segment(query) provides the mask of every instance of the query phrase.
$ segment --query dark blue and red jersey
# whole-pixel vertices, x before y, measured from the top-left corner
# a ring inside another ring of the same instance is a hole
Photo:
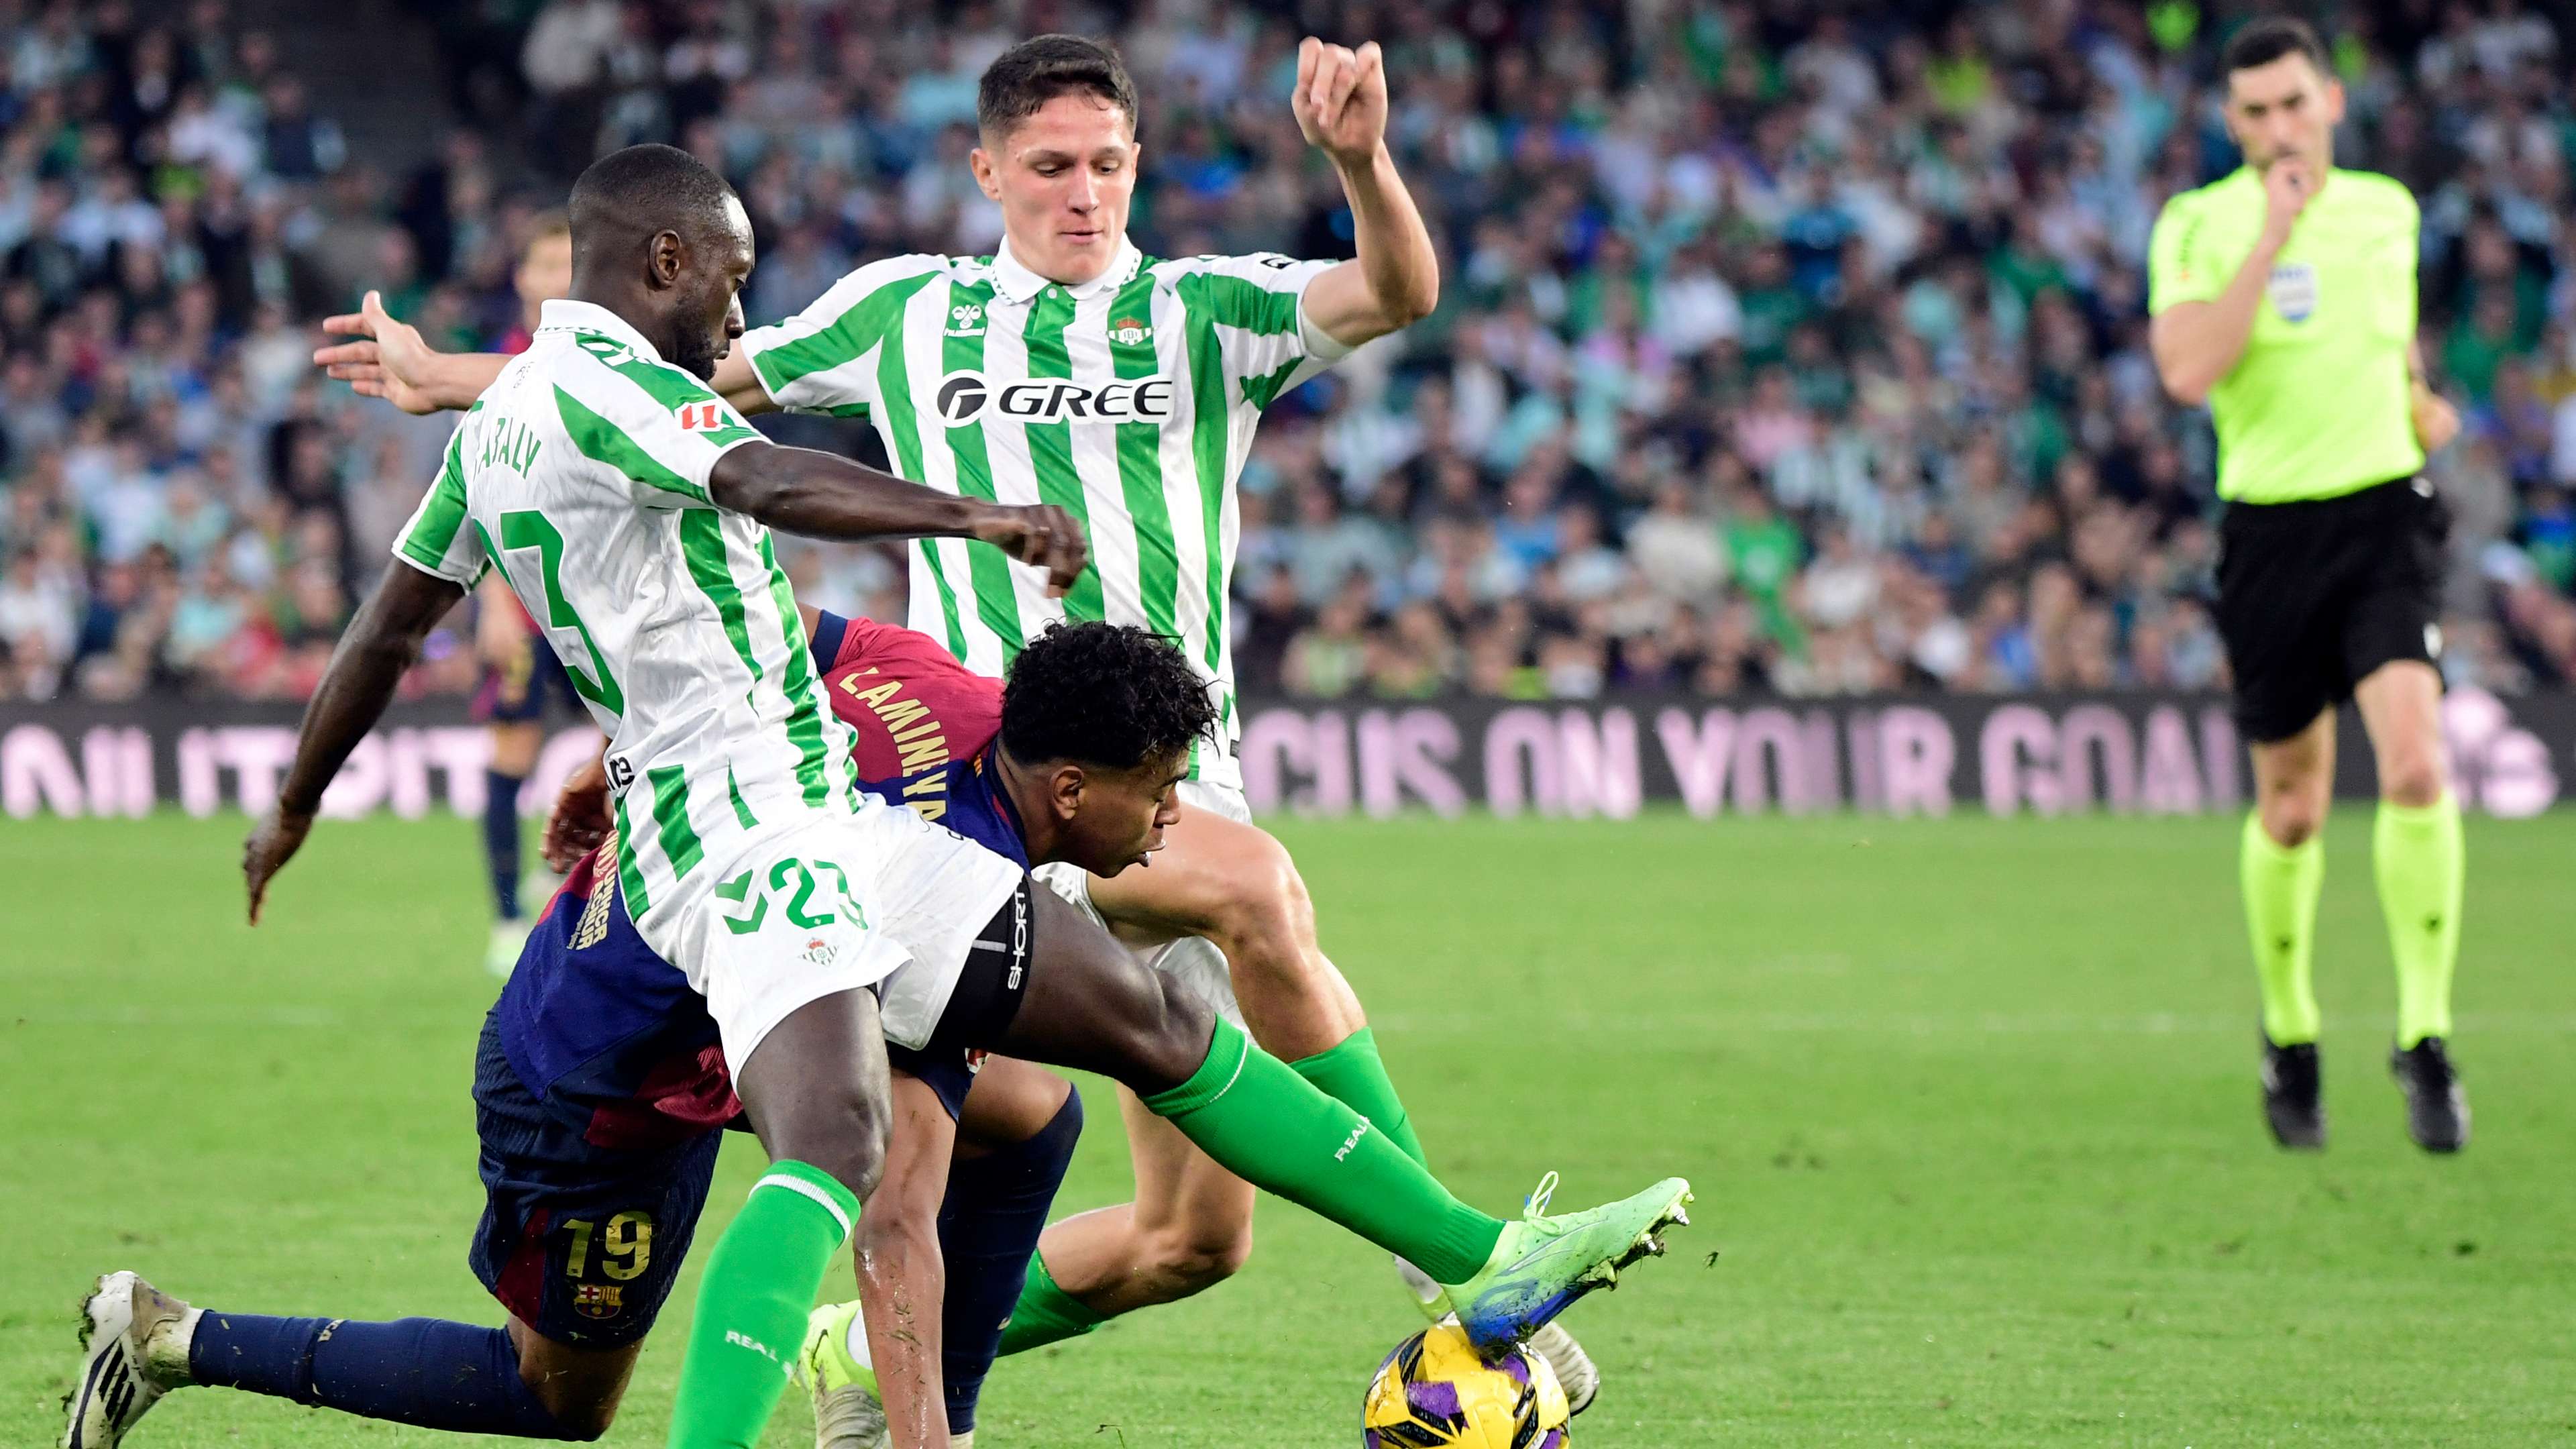
[[[1001,683],[965,668],[932,638],[907,628],[824,612],[813,632],[813,654],[835,714],[854,729],[853,763],[863,789],[916,812],[1026,868],[1030,865],[1021,821],[992,770],[992,744],[1000,728]]]
[[[617,871],[601,866],[613,843],[579,862],[532,931],[494,1010],[499,1040],[513,1072],[529,1093],[594,1146],[624,1150],[661,1147],[724,1126],[740,1112],[712,1018],[684,976],[643,942],[618,895]]]
[[[627,915],[614,867],[600,868],[614,843],[580,863],[535,926],[493,1012],[499,1043],[520,1083],[550,1112],[596,1147],[622,1150],[661,1147],[722,1126],[740,1114],[713,1020],[683,974],[644,944]],[[935,641],[905,628],[825,614],[814,633],[814,654],[836,713],[856,731],[855,765],[863,788],[920,813],[1025,867],[1028,863],[1017,816],[988,769],[990,746],[999,728],[1000,684],[964,669]],[[962,1062],[932,1062],[906,1052],[897,1064],[931,1084],[954,1114],[972,1077]]]

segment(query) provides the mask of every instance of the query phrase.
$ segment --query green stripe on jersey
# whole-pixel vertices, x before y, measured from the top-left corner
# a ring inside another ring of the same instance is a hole
[[[1267,374],[1241,379],[1245,399],[1258,409],[1266,409],[1276,398],[1300,366],[1308,360],[1301,356],[1292,358]]]
[[[692,580],[715,606],[726,634],[755,686],[765,675],[751,644],[741,590],[732,575],[721,515],[712,510],[690,510],[682,513],[679,530],[685,560]]]
[[[689,792],[682,766],[655,767],[646,773],[653,798],[652,809],[663,851],[672,866],[675,880],[683,880],[702,857],[701,843],[688,818]]]
[[[761,352],[752,358],[756,370],[773,395],[806,375],[851,364],[898,332],[900,320],[913,294],[938,276],[937,271],[926,271],[871,290],[822,330]],[[864,404],[846,411],[835,409],[835,415],[864,416]]]
[[[1007,556],[993,545],[971,540],[965,544],[978,616],[999,637],[1005,669],[1024,643]],[[981,420],[945,429],[959,495],[990,501],[997,499]],[[954,328],[943,328],[943,374],[983,370],[986,332],[981,328],[961,337]],[[990,283],[952,284],[947,294],[951,314],[960,306],[987,307],[992,293]]]
[[[775,558],[772,536],[765,527],[760,534],[760,561],[769,573],[771,598],[782,619],[782,636],[788,652],[780,683],[792,708],[786,731],[800,752],[797,774],[806,804],[819,808],[827,803],[829,796],[825,734],[810,661],[811,653],[791,586]]]
[[[1116,454],[1124,498],[1133,523],[1138,553],[1139,591],[1149,627],[1160,635],[1177,636],[1179,565],[1173,523],[1164,490],[1160,454],[1161,428],[1154,423],[1122,422],[1116,427]],[[1122,379],[1151,378],[1161,371],[1151,327],[1155,282],[1150,258],[1141,263],[1137,276],[1120,289],[1109,309],[1106,321],[1115,374]],[[1097,599],[1096,568],[1084,572]],[[1141,337],[1127,337],[1128,326],[1143,327]]]
[[[625,344],[598,334],[581,333],[580,347],[637,385],[659,403],[675,412],[690,405],[722,401],[704,382],[670,364],[648,360],[632,352]],[[729,420],[719,428],[700,431],[698,436],[711,446],[722,447],[757,435],[753,429],[733,419],[730,407],[720,414]]]
[[[1092,530],[1085,493],[1073,459],[1069,421],[1050,422],[1023,425],[1039,494],[1044,502],[1063,507],[1080,522],[1087,538]],[[1075,313],[1075,303],[1061,287],[1047,287],[1032,303],[1024,333],[1029,376],[1070,379],[1072,373],[1064,334]],[[1099,570],[1087,567],[1063,601],[1068,618],[1095,622],[1106,616]],[[1017,650],[1016,638],[1007,646],[1006,659]]]
[[[1216,332],[1217,306],[1209,294],[1210,283],[1234,280],[1201,274],[1184,275],[1175,285],[1184,307],[1193,411],[1191,447],[1201,502],[1205,540],[1206,607],[1204,661],[1212,672],[1219,669],[1225,623],[1225,586],[1220,534],[1232,420],[1226,374]]]
[[[908,480],[924,479],[924,442],[912,398],[906,356],[898,334],[891,345],[878,345],[879,397],[885,409],[884,431],[893,441],[897,473]],[[951,654],[962,661],[968,654],[954,588],[947,577],[934,540],[924,539],[914,544],[931,575],[941,604]],[[844,317],[845,322],[884,298],[891,317],[898,320],[906,303],[936,275],[927,273],[880,289]],[[873,342],[883,341],[894,322],[880,320]],[[766,355],[774,358],[803,344],[791,344]]]
[[[728,764],[727,781],[729,798],[737,822],[745,831],[757,828],[758,820],[745,801],[739,789],[738,781],[732,766]]]
[[[620,886],[625,898],[630,920],[639,920],[649,907],[648,897],[635,853],[633,832],[629,823],[624,796],[620,795],[615,802],[614,810],[618,835],[617,861]]]
[[[443,465],[413,528],[402,538],[400,546],[406,556],[431,571],[442,569],[468,514],[461,455],[463,428],[460,423],[447,448]]]
[[[1195,294],[1191,304],[1194,313],[1205,312],[1216,322],[1266,336],[1293,330],[1297,325],[1298,292],[1282,290],[1274,291],[1240,277],[1216,273],[1192,273],[1184,284],[1186,294]]]
[[[632,480],[702,502],[710,501],[706,491],[660,462],[612,422],[589,409],[559,385],[554,390],[559,416],[572,443],[583,455],[616,469]]]

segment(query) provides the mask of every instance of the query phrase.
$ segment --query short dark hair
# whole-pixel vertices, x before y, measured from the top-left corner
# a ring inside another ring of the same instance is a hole
[[[1000,738],[1010,755],[1023,762],[1072,761],[1114,770],[1136,768],[1184,750],[1207,736],[1217,720],[1210,689],[1172,639],[1132,625],[1082,622],[1057,624],[1030,641],[1011,664],[1003,693]]]
[[[978,84],[977,119],[981,133],[998,139],[1059,95],[1078,92],[1092,94],[1124,110],[1132,134],[1138,129],[1139,107],[1136,88],[1116,48],[1104,41],[1061,33],[1037,36],[1009,47],[985,69]]]
[[[691,239],[718,231],[726,225],[726,204],[735,194],[717,172],[689,152],[667,145],[651,143],[624,147],[596,160],[575,181],[567,207],[577,266],[594,247],[611,239],[646,238],[668,229]]]
[[[2328,51],[2315,29],[2304,20],[2289,16],[2266,16],[2250,22],[2229,39],[2221,55],[2222,74],[2263,66],[2292,53],[2305,56],[2323,77],[2333,75]]]

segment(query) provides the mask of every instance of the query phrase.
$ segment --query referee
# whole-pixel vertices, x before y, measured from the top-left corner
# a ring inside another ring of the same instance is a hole
[[[2426,387],[2415,345],[2418,207],[2402,183],[2332,165],[2332,137],[2346,103],[2316,32],[2296,19],[2266,18],[2245,26],[2224,49],[2225,123],[2245,162],[2226,178],[2168,201],[2152,233],[2150,271],[2153,355],[2165,390],[2179,402],[2212,408],[2224,515],[2217,615],[2233,674],[2236,721],[2250,745],[2258,800],[2241,837],[2241,885],[2263,1000],[2263,1099],[2269,1128],[2283,1147],[2322,1148],[2326,1139],[2311,966],[2335,753],[2335,705],[2357,704],[2374,753],[2381,798],[2374,833],[2376,880],[2398,974],[2399,1016],[2390,1066],[2407,1100],[2411,1137],[2427,1152],[2454,1152],[2467,1142],[2470,1112],[2446,1050],[2464,881],[2463,832],[2439,737],[2438,604],[2447,513],[2421,468],[2459,429],[2457,413]]]

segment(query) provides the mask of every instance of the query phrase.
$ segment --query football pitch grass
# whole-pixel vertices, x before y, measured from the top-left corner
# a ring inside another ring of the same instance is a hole
[[[1576,1445],[2536,1445],[2576,1434],[2568,1205],[2576,1193],[2576,1016],[2566,989],[2576,816],[2470,824],[2471,892],[2456,1041],[2478,1115],[2469,1152],[2437,1161],[2410,1146],[2384,1062],[2395,991],[2370,880],[2366,811],[2334,821],[2319,955],[2332,1152],[2293,1158],[2271,1148],[2256,1111],[2254,994],[2234,895],[2236,820],[1756,820],[1279,822],[1317,898],[1326,944],[1358,986],[1435,1165],[1466,1199],[1505,1212],[1551,1167],[1561,1206],[1592,1203],[1683,1172],[1700,1199],[1671,1253],[1568,1315],[1605,1370],[1600,1404],[1575,1424]],[[241,925],[237,819],[6,823],[0,842],[0,1444],[50,1444],[72,1365],[73,1306],[93,1274],[129,1266],[201,1305],[326,1316],[499,1318],[462,1262],[480,1201],[467,1090],[473,1039],[494,986],[479,969],[485,915],[471,822],[325,824],[272,893],[268,925]],[[1268,1202],[1246,1272],[1203,1296],[998,1367],[978,1438],[986,1446],[1355,1446],[1360,1395],[1378,1359],[1417,1323],[1382,1256],[1293,1207]],[[444,1438],[222,1391],[183,1391],[128,1441],[153,1446],[433,1445]],[[662,1442],[695,1274],[675,1293],[609,1443]],[[1127,1162],[1109,1090],[1085,1081],[1091,1124],[1060,1209],[1122,1201]],[[729,1142],[698,1258],[755,1174],[756,1143]],[[766,1442],[805,1444],[809,1414],[791,1389]]]

